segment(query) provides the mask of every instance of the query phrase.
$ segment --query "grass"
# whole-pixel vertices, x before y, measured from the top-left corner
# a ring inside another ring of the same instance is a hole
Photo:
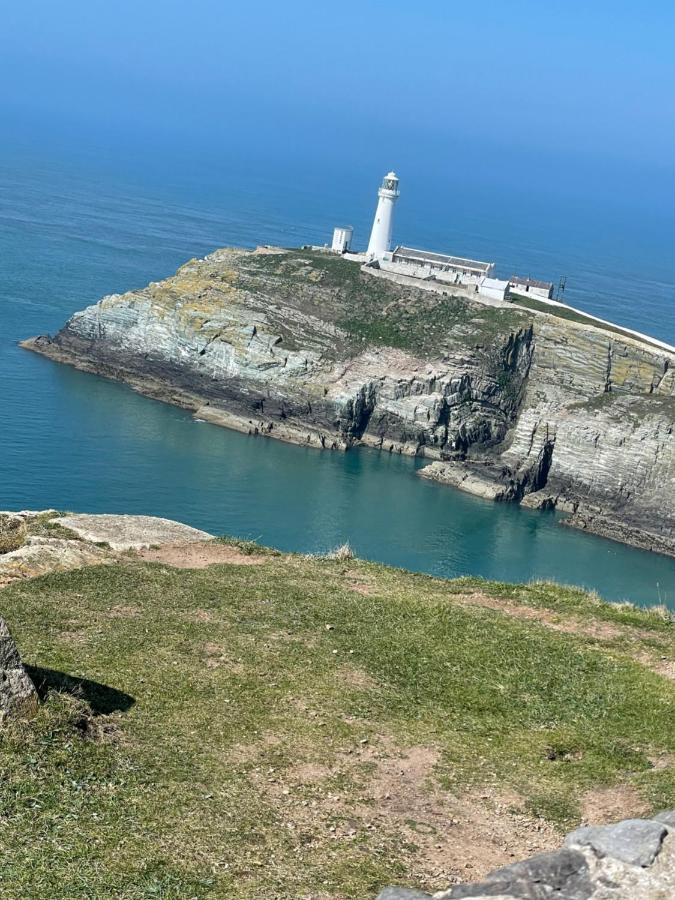
[[[346,558],[286,556],[235,543],[255,563],[186,571],[137,560],[57,574],[9,586],[2,593],[2,611],[46,699],[35,721],[13,723],[0,733],[0,798],[3,898],[249,898],[370,897],[389,881],[415,881],[426,825],[412,814],[408,831],[373,807],[371,781],[378,759],[414,747],[435,748],[434,790],[462,797],[484,789],[521,797],[526,810],[561,828],[579,821],[581,797],[592,788],[629,784],[652,809],[675,805],[674,769],[653,767],[652,758],[675,752],[675,692],[672,684],[636,659],[674,658],[672,623],[662,615],[602,603],[581,592],[548,584],[509,586],[470,579],[448,582]],[[541,616],[540,621],[465,601],[477,593],[493,602]],[[299,778],[299,770],[308,766],[325,773],[315,780]],[[551,624],[576,623],[578,633],[552,631]],[[596,632],[602,624],[613,626],[601,639]]]
[[[401,286],[393,282],[363,274],[358,264],[330,254],[308,250],[289,250],[281,254],[251,255],[240,262],[242,277],[240,286],[253,291],[259,290],[261,275],[273,289],[276,298],[338,325],[347,335],[347,344],[335,346],[343,352],[359,353],[368,345],[395,347],[424,355],[449,352],[459,346],[491,352],[495,346],[502,347],[512,332],[528,325],[532,319],[523,311],[485,307],[462,298]]]
[[[600,330],[643,342],[657,349],[661,349],[658,344],[652,342],[648,337],[640,338],[625,329],[608,323],[604,323],[572,308],[564,306],[557,306],[546,303],[531,297],[526,297],[519,295],[512,295],[511,303],[515,306],[530,310],[541,312],[569,321],[586,325],[590,325]]]

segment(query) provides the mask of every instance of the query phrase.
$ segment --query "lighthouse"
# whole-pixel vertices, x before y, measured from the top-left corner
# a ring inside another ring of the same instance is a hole
[[[390,251],[393,226],[393,220],[394,206],[399,196],[399,179],[392,170],[384,178],[381,186],[378,191],[378,203],[368,246],[367,254],[370,259],[378,259]]]

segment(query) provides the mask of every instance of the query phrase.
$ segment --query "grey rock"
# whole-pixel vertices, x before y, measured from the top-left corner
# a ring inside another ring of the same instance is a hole
[[[34,685],[24,669],[17,647],[4,620],[0,618],[0,722],[10,715],[18,715],[31,711],[37,707],[37,695]]]
[[[29,536],[23,546],[14,551],[0,555],[0,587],[18,580],[35,577],[57,571],[65,571],[85,566],[111,562],[115,559],[111,551],[95,546],[84,541],[40,536]]]
[[[665,810],[653,816],[652,819],[657,822],[664,824],[669,829],[675,830],[675,810]]]
[[[577,829],[566,837],[565,846],[590,846],[599,857],[608,856],[633,866],[648,867],[653,863],[660,850],[668,829],[660,822],[636,819],[631,819],[605,826],[588,826]]]
[[[441,896],[449,900],[458,900],[462,898],[500,897],[506,896],[523,900],[546,900],[552,896],[561,900],[588,900],[593,892],[588,865],[582,853],[564,848],[554,852],[537,855],[528,860],[513,864],[491,872],[483,882],[475,884],[458,885]]]
[[[213,539],[213,535],[206,532],[172,520],[152,516],[138,515],[92,514],[77,514],[58,518],[53,521],[73,532],[85,541],[106,543],[114,550],[144,549],[154,545],[189,542],[206,541]]]
[[[431,900],[431,895],[414,889],[410,889],[392,886],[384,888],[378,895],[376,900]]]

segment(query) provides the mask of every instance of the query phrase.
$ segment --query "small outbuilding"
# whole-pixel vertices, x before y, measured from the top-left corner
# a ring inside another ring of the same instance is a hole
[[[512,293],[524,296],[532,296],[547,299],[552,299],[554,286],[553,283],[536,280],[529,277],[522,277],[514,275],[509,282],[510,291]]]
[[[487,277],[483,277],[478,284],[478,294],[490,299],[503,301],[507,299],[509,292],[509,283],[508,281]]]
[[[336,253],[343,254],[350,251],[353,237],[353,226],[342,226],[334,228],[331,250]]]

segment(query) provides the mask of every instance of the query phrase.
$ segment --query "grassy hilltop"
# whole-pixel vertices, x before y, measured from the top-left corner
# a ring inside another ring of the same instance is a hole
[[[199,557],[163,549],[119,558],[118,562],[16,582],[0,592],[1,609],[46,700],[34,721],[12,723],[0,733],[2,898],[364,898],[391,881],[437,889],[558,843],[561,829],[583,819],[600,821],[675,805],[675,711],[673,626],[662,615],[600,603],[582,592],[550,585],[509,586],[469,579],[449,582],[350,559],[308,558],[225,542],[202,545]]]

